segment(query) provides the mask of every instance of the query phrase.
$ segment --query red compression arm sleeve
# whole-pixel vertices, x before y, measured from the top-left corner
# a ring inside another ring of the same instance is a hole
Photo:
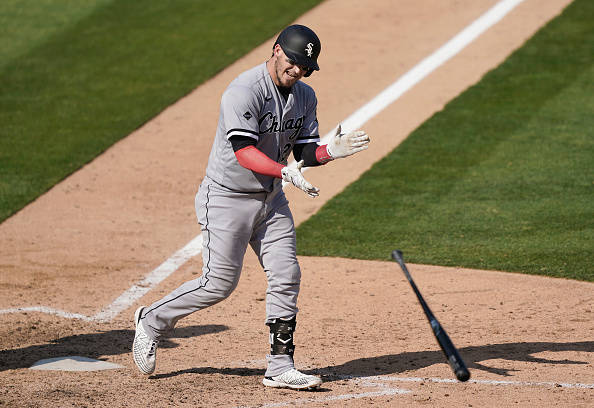
[[[282,164],[275,162],[254,146],[247,146],[235,152],[237,158],[240,165],[257,173],[278,178],[282,178],[281,170],[284,166]]]

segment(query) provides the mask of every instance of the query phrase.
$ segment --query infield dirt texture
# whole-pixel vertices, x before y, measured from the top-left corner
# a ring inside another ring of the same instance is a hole
[[[495,271],[468,270],[409,264],[410,270],[423,295],[465,359],[472,374],[472,382],[456,383],[409,286],[396,263],[307,257],[300,257],[303,274],[295,353],[298,368],[320,374],[326,382],[318,393],[265,389],[261,383],[269,341],[264,316],[265,275],[249,250],[239,287],[226,301],[181,320],[171,337],[159,349],[156,374],[147,378],[138,372],[129,353],[134,333],[133,314],[137,306],[155,301],[185,281],[199,276],[202,261],[199,253],[177,267],[174,260],[158,268],[200,233],[194,214],[194,195],[202,178],[216,126],[221,92],[238,73],[267,59],[273,38],[254,50],[0,225],[0,405],[25,407],[100,406],[180,406],[221,407],[342,406],[586,407],[594,405],[594,284]],[[376,1],[328,0],[296,20],[313,28],[322,39],[321,71],[306,80],[317,92],[322,135],[330,130],[495,5],[495,0],[432,1],[428,0]],[[570,0],[525,0],[487,31],[363,126],[373,140],[368,152],[306,172],[307,179],[322,190],[315,201],[290,186],[286,190],[297,223],[301,223],[399,143],[420,124],[500,62],[568,4]],[[120,369],[91,372],[37,371],[28,368],[39,360],[63,356],[85,356],[121,365]],[[164,273],[152,282],[142,280],[154,270]]]

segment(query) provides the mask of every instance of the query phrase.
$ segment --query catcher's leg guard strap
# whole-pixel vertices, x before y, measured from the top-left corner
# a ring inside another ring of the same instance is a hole
[[[288,320],[282,319],[276,319],[272,322],[267,324],[270,328],[271,355],[275,355],[284,354],[293,356],[295,347],[293,343],[293,335],[296,325],[296,316]]]

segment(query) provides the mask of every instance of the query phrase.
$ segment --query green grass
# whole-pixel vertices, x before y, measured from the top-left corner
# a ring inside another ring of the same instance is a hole
[[[99,0],[84,2],[62,0],[28,1],[7,0],[0,5],[0,165],[0,222],[4,220],[102,152],[115,142],[124,137],[232,62],[269,38],[321,0],[307,0],[292,4],[250,0],[197,1],[193,0],[158,1],[154,0],[132,1]]]
[[[61,0],[3,0],[0,5],[0,69],[10,62],[46,41],[46,39],[68,28],[93,12],[98,7],[106,4],[112,0],[87,0],[83,1]]]
[[[403,144],[298,228],[300,254],[388,260],[392,248],[403,249],[406,261],[523,272],[594,281],[594,97],[594,19],[594,2],[577,0],[506,61],[411,134]],[[0,223],[31,201],[239,57],[274,34],[321,0],[310,0],[289,5],[259,1],[136,1],[92,0],[81,2],[66,0],[6,0],[0,6]]]
[[[387,260],[394,248],[402,249],[406,261],[421,263],[512,271],[594,281],[594,18],[594,1],[577,0],[502,64],[414,131],[402,144],[298,228],[298,246],[300,255],[308,255]]]

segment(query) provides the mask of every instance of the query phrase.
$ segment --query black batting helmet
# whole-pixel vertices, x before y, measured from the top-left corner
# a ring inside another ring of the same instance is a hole
[[[317,59],[321,50],[321,44],[319,39],[315,33],[308,27],[301,25],[291,25],[284,29],[278,37],[273,47],[279,44],[288,58],[296,62],[296,64],[304,66],[308,68],[307,72],[304,76],[309,76],[315,70],[319,70]]]

